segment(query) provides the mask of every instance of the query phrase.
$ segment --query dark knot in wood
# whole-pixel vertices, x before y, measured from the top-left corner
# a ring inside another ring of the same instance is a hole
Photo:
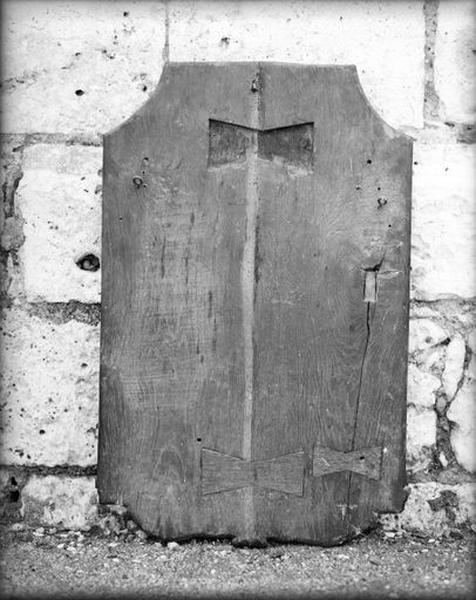
[[[142,177],[137,175],[135,175],[132,179],[133,182],[136,188],[138,189],[142,187],[146,187],[146,186]]]

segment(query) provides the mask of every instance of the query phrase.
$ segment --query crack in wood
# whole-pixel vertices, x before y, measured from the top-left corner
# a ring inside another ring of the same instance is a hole
[[[361,403],[361,396],[365,365],[367,358],[371,334],[371,322],[377,300],[378,286],[378,275],[385,258],[385,252],[380,261],[372,267],[365,269],[364,292],[364,301],[366,304],[366,335],[359,375],[357,398],[354,414],[353,430],[351,444],[351,452],[355,452],[355,445],[357,433],[358,420],[358,416]],[[353,481],[353,472],[360,473],[353,468],[349,474],[347,494],[347,506],[350,506],[351,493]],[[350,519],[352,514],[346,511],[347,523],[348,528],[351,527]],[[380,466],[379,469],[379,477],[374,477],[361,471],[360,474],[364,474],[373,479],[380,479]]]

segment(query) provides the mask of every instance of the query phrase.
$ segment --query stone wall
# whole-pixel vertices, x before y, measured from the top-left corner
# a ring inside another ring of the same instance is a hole
[[[2,5],[3,64],[2,175],[3,204],[0,260],[2,324],[1,458],[0,485],[3,496],[3,518],[38,525],[85,528],[97,519],[95,483],[97,429],[100,284],[101,135],[125,120],[148,99],[158,82],[164,61],[205,61],[266,60],[329,64],[356,64],[366,96],[386,121],[414,137],[411,303],[408,397],[408,465],[409,497],[403,514],[381,517],[386,528],[405,527],[441,533],[474,520],[476,366],[476,216],[474,180],[475,103],[474,82],[475,3],[459,1],[340,2],[242,1],[203,2],[3,0]]]

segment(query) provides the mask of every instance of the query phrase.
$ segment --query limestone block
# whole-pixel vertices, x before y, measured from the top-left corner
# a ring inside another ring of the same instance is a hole
[[[380,522],[385,530],[403,530],[423,532],[436,538],[446,533],[456,525],[457,526],[476,523],[476,484],[472,483],[449,485],[433,482],[410,484],[408,487],[409,495],[402,513],[396,514],[380,515]]]
[[[476,431],[476,379],[474,376],[475,365],[473,364],[468,372],[464,383],[461,388],[457,393],[447,413],[448,419],[454,423],[451,432],[451,444],[457,460],[460,465],[469,472],[476,472],[476,451],[475,447]],[[476,363],[476,358],[474,354],[471,361]]]
[[[165,12],[163,2],[154,0],[102,2],[86,1],[52,2],[48,0],[7,0],[2,4],[3,38],[3,131],[10,133],[56,132],[67,133],[91,133],[104,132],[120,124],[145,102],[159,80],[163,62],[162,53],[165,41]]]
[[[468,335],[468,345],[471,350],[472,354],[472,359],[469,365],[468,373],[471,377],[476,378],[476,363],[475,359],[476,353],[476,329],[473,329]]]
[[[407,401],[409,405],[413,405],[419,408],[432,408],[435,403],[435,392],[442,385],[439,379],[430,373],[421,371],[416,365],[410,364],[408,368],[408,380]]]
[[[407,462],[407,466],[410,470],[415,471],[424,470],[429,464],[432,454],[431,450],[436,442],[436,414],[434,410],[425,409],[421,410],[417,409],[413,406],[409,406],[407,410],[407,438],[406,442]]]
[[[93,477],[38,476],[33,475],[22,490],[22,512],[25,522],[31,526],[52,526],[62,529],[87,529],[94,523],[97,517],[97,495],[95,487],[95,481]]]
[[[16,289],[23,289],[28,301],[44,300],[54,302],[77,300],[84,302],[98,302],[100,297],[100,271],[81,270],[75,262],[88,252],[100,257],[101,210],[101,183],[102,149],[97,147],[37,144],[26,148],[24,152],[23,176],[16,193],[16,202],[24,220],[23,232],[25,240],[19,254],[23,269],[22,280]]]
[[[411,319],[409,325],[409,350],[410,354],[420,351],[425,350],[442,342],[449,337],[447,333],[438,323],[430,319],[425,318],[421,319]]]
[[[347,1],[337,3],[330,1],[309,2],[305,1],[286,2],[256,1],[215,2],[210,0],[201,2],[170,2],[170,59],[174,61],[279,61],[328,65],[337,64],[355,64],[366,95],[382,117],[394,127],[421,127],[424,84],[424,24],[423,5],[422,1],[378,3],[369,0],[358,3]]]
[[[431,304],[420,304],[410,303],[410,319],[427,318],[434,319],[438,319],[439,315],[438,311],[434,310]]]
[[[460,381],[462,376],[466,350],[463,338],[459,336],[455,336],[448,345],[446,355],[446,360],[442,378],[445,392],[448,400],[452,400],[456,392],[458,384]]]
[[[476,37],[476,5],[473,0],[444,0],[439,2],[438,15],[438,23],[435,42],[435,59],[434,63],[435,79],[435,89],[440,99],[440,116],[443,121],[456,122],[473,122],[476,114],[476,90],[475,86],[476,64],[474,50],[474,41]]]
[[[456,512],[456,523],[461,524],[469,521],[472,525],[476,524],[476,485],[473,483],[465,483],[457,486],[456,490],[459,502],[459,506]]]
[[[17,308],[5,311],[2,336],[1,410],[0,463],[5,464],[28,465],[40,464],[50,466],[63,464],[87,466],[96,463],[96,448],[98,409],[98,379],[99,327],[72,320],[65,323],[56,323],[28,314]]]
[[[476,189],[474,168],[476,155],[474,147],[470,145],[454,144],[425,145],[416,143],[414,154],[415,163],[413,181],[412,247],[411,264],[411,292],[414,298],[422,300],[433,300],[458,296],[466,298],[476,296],[476,205],[474,201]]]
[[[443,345],[431,347],[421,352],[418,352],[415,356],[415,363],[421,371],[431,373],[440,378],[445,364],[445,355],[446,349]]]

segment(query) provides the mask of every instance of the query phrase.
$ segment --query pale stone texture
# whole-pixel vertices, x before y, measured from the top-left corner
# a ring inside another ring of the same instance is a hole
[[[476,36],[476,5],[474,0],[444,0],[439,2],[438,15],[438,23],[435,42],[435,59],[434,63],[435,77],[435,88],[440,100],[440,116],[443,121],[458,122],[474,122],[476,113],[476,91],[475,87],[476,65],[474,49]]]
[[[0,489],[3,489],[9,482],[11,478],[11,474],[8,468],[1,466],[0,469]]]
[[[23,518],[28,525],[35,526],[52,526],[62,529],[87,529],[97,521],[97,495],[94,478],[86,477],[35,476],[31,477],[23,489],[21,495],[23,505],[22,510]]]
[[[3,82],[3,131],[10,133],[26,133],[35,132],[88,133],[105,132],[131,116],[147,99],[159,80],[163,62],[162,54],[165,41],[165,11],[162,1],[120,1],[110,2],[86,0],[65,2],[45,0],[25,1],[8,0],[2,2]],[[77,90],[83,90],[83,95],[76,95]]]
[[[427,409],[420,410],[412,406],[408,406],[407,413],[407,438],[406,442],[407,462],[407,467],[414,472],[423,470],[428,467],[432,457],[432,448],[436,442],[436,415],[435,411]]]
[[[459,502],[459,506],[456,515],[456,520],[457,524],[463,523],[468,521],[474,525],[476,525],[476,483],[466,483],[456,486],[456,489]]]
[[[410,364],[408,370],[408,386],[407,401],[409,405],[413,405],[419,408],[432,408],[435,403],[435,392],[440,388],[441,384],[439,379],[430,373],[423,372],[415,364]]]
[[[389,124],[398,127],[422,127],[424,70],[424,26],[423,3],[419,1],[378,3],[371,1],[357,3],[324,1],[314,2],[232,1],[170,2],[170,57],[172,61],[275,61],[317,64],[356,64],[365,94],[379,113]]]
[[[414,154],[415,161],[413,183],[413,209],[411,270],[411,292],[414,298],[422,300],[434,300],[442,298],[458,296],[465,298],[476,296],[476,271],[475,266],[476,246],[475,157],[475,148],[470,145],[425,145],[416,143]]]
[[[448,400],[452,400],[456,392],[458,384],[462,377],[466,350],[463,338],[459,336],[455,336],[451,341],[447,347],[445,367],[442,379],[445,392]]]
[[[23,281],[19,281],[17,276],[10,294],[24,292],[28,301],[44,300],[54,302],[77,300],[84,302],[98,302],[100,297],[100,271],[82,271],[75,263],[83,255],[89,253],[99,256],[101,240],[101,183],[102,149],[96,147],[37,144],[26,148],[24,152],[23,176],[16,193],[16,204],[23,217],[25,241],[19,253],[23,268],[22,273]]]
[[[468,338],[468,344],[473,354],[475,354],[476,352],[476,328],[469,333]]]
[[[465,376],[465,380],[461,388],[457,393],[447,413],[448,419],[454,423],[451,432],[451,444],[457,460],[466,471],[476,472],[476,451],[475,447],[476,433],[476,354],[473,353],[471,361]]]
[[[415,352],[425,350],[442,342],[448,338],[448,333],[436,322],[430,319],[424,318],[420,319],[411,319],[409,325],[409,353],[412,354]]]
[[[472,483],[449,485],[433,482],[413,484],[408,486],[409,495],[403,511],[399,514],[386,514],[380,516],[380,522],[385,530],[403,530],[424,532],[435,537],[438,537],[448,532],[450,527],[476,523],[476,484]],[[454,504],[447,508],[443,507],[434,511],[429,502],[437,500],[444,492],[454,497]],[[447,516],[450,511],[451,517]]]
[[[436,376],[440,378],[444,368],[446,349],[444,345],[438,345],[416,353],[413,358],[416,364],[421,371],[434,374]]]
[[[2,412],[1,417],[2,433],[0,441],[0,462],[4,464],[30,465],[39,464],[50,466],[65,464],[86,466],[95,464],[98,410],[98,383],[99,327],[72,320],[59,325],[40,318],[31,316],[16,307],[5,312],[3,325],[2,354]]]

